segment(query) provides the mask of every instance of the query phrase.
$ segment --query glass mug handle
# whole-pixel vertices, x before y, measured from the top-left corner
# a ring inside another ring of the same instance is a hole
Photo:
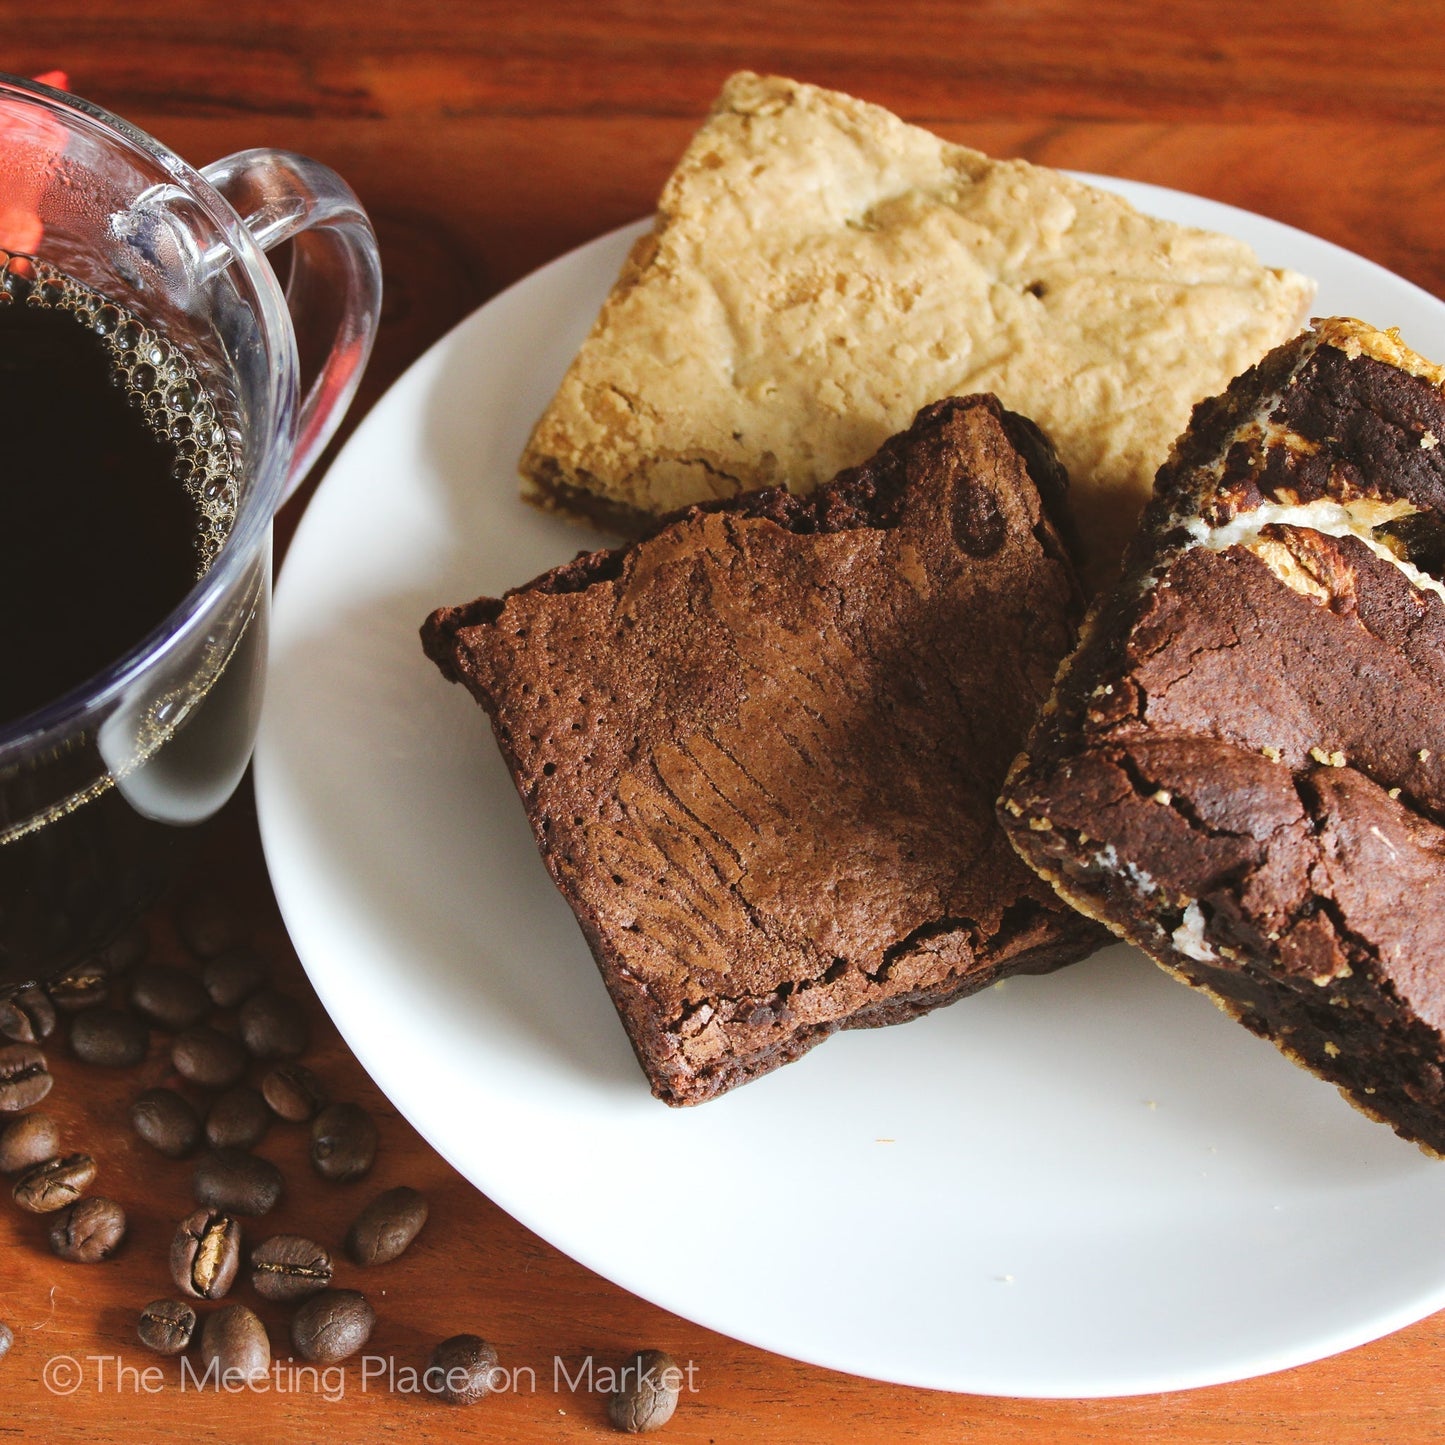
[[[381,266],[373,228],[351,188],[330,168],[296,153],[250,148],[202,168],[201,175],[232,205],[263,252],[298,237],[285,296],[297,334],[306,334],[320,316],[334,312],[339,295],[340,311],[329,352],[301,405],[293,457],[281,500],[292,494],[332,436],[357,388],[375,336],[381,300]]]

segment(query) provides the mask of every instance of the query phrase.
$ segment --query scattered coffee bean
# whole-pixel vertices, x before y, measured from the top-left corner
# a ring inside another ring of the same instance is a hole
[[[490,1392],[498,1361],[497,1352],[493,1346],[475,1334],[459,1334],[440,1342],[432,1351],[423,1379],[426,1388],[447,1402],[459,1405],[472,1405]]]
[[[279,1118],[296,1123],[309,1121],[328,1101],[325,1088],[313,1072],[304,1065],[297,1063],[279,1064],[269,1071],[261,1082],[261,1092],[267,1103]]]
[[[96,1161],[91,1156],[77,1153],[71,1155],[52,1158],[34,1166],[19,1176],[13,1188],[13,1197],[16,1205],[30,1213],[51,1213],[66,1207],[81,1198],[97,1175]]]
[[[110,991],[111,977],[109,970],[98,957],[91,957],[72,966],[49,984],[47,990],[54,1006],[61,1011],[72,1013],[100,1006],[106,1002]]]
[[[243,922],[230,902],[217,892],[207,889],[191,895],[179,902],[175,913],[177,929],[185,945],[199,958],[212,958],[245,942],[246,932]]]
[[[32,1045],[24,1043],[12,1043],[0,1047],[0,1112],[17,1112],[28,1109],[43,1099],[50,1091],[53,1081],[42,1052]]]
[[[195,1025],[209,1012],[211,1005],[209,997],[196,977],[173,966],[149,962],[137,969],[131,981],[131,1000],[135,1008],[154,1024],[169,1031],[177,1032]]]
[[[213,1002],[217,1007],[232,1008],[238,1006],[265,982],[268,971],[267,964],[255,950],[247,946],[240,946],[226,951],[207,961],[202,972],[202,982]]]
[[[271,1357],[269,1339],[262,1321],[246,1305],[230,1304],[207,1316],[201,1331],[200,1357],[202,1379],[214,1368],[214,1382],[218,1385],[233,1385],[264,1377],[270,1369]]]
[[[197,1205],[243,1216],[259,1216],[269,1212],[279,1200],[283,1187],[283,1175],[273,1163],[243,1150],[229,1148],[214,1150],[202,1158],[193,1175],[193,1191]]]
[[[96,951],[96,957],[111,977],[126,972],[145,959],[149,946],[148,936],[144,924],[138,921],[128,926],[106,944]]]
[[[241,1227],[236,1218],[213,1209],[199,1209],[180,1222],[173,1238],[170,1251],[170,1270],[175,1284],[185,1295],[211,1300],[221,1298],[228,1292],[238,1270],[241,1254]]]
[[[263,989],[249,997],[241,1008],[238,1021],[242,1039],[252,1055],[264,1059],[288,1059],[297,1057],[305,1051],[309,1038],[309,1030],[303,1010],[294,1000],[272,989]]]
[[[209,1143],[216,1148],[251,1148],[263,1137],[270,1125],[273,1116],[260,1092],[253,1088],[243,1086],[228,1090],[214,1101],[206,1116],[205,1131]]]
[[[364,1175],[373,1164],[377,1143],[377,1131],[369,1113],[354,1103],[330,1104],[318,1114],[312,1124],[311,1159],[316,1172],[326,1179],[336,1182],[348,1182]]]
[[[6,1324],[0,1321],[0,1359],[4,1358],[8,1353],[13,1343],[13,1330]]]
[[[195,1148],[201,1134],[201,1123],[196,1111],[185,1098],[171,1089],[155,1088],[142,1093],[134,1102],[131,1113],[132,1124],[137,1134],[160,1153],[170,1158],[183,1158]]]
[[[57,1122],[49,1115],[35,1111],[12,1119],[0,1131],[0,1173],[15,1175],[59,1155],[60,1133]]]
[[[323,1247],[304,1237],[292,1235],[279,1235],[260,1243],[250,1254],[251,1281],[256,1294],[269,1301],[292,1301],[306,1298],[329,1287],[332,1276],[332,1259]]]
[[[49,1231],[49,1244],[53,1253],[64,1260],[81,1263],[98,1263],[110,1258],[123,1242],[126,1231],[126,1217],[120,1206],[111,1200],[96,1196],[77,1201],[56,1215]]]
[[[388,1263],[399,1257],[410,1245],[426,1222],[428,1215],[428,1203],[418,1191],[406,1186],[398,1186],[377,1196],[366,1205],[351,1226],[346,1239],[347,1253],[357,1265],[370,1266]]]
[[[56,1010],[48,995],[35,985],[18,990],[0,1003],[0,1035],[17,1042],[30,1043],[41,1043],[53,1033],[57,1019]]]
[[[684,1374],[670,1355],[660,1351],[648,1350],[631,1357],[619,1372],[619,1388],[608,1399],[608,1416],[615,1429],[629,1433],[644,1433],[659,1429],[669,1421],[675,1411]]]
[[[131,1067],[143,1061],[148,1050],[149,1034],[146,1024],[134,1013],[106,1008],[97,1008],[78,1015],[70,1027],[70,1046],[76,1057],[85,1063],[107,1067]]]
[[[186,1302],[173,1299],[158,1299],[147,1305],[141,1312],[138,1323],[138,1336],[143,1345],[160,1354],[170,1356],[182,1353],[189,1347],[197,1322],[196,1310]]]
[[[375,1324],[375,1313],[363,1294],[353,1290],[327,1290],[313,1296],[300,1306],[292,1320],[290,1333],[293,1346],[306,1360],[318,1363],[335,1363],[350,1357],[365,1345]]]
[[[189,1081],[208,1088],[228,1088],[244,1077],[247,1065],[247,1054],[238,1039],[207,1026],[190,1027],[176,1037],[172,1050],[172,1061],[178,1073]]]

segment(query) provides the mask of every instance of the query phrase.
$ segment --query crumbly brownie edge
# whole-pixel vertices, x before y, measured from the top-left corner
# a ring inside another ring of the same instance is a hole
[[[1167,974],[1210,999],[1215,1006],[1304,1069],[1335,1087],[1350,1105],[1434,1157],[1445,1158],[1445,1112],[1418,1096],[1434,1094],[1441,1080],[1437,1060],[1445,1058],[1445,1042],[1438,1031],[1416,1017],[1379,1022],[1399,1001],[1389,975],[1382,973],[1368,939],[1342,934],[1349,956],[1348,966],[1330,980],[1288,976],[1275,959],[1260,954],[1233,933],[1218,912],[1206,919],[1197,899],[1178,898],[1163,903],[1139,860],[1119,859],[1109,840],[1058,824],[1041,808],[1024,808],[1012,821],[1010,835],[1021,855],[1078,912],[1103,924],[1124,941],[1140,949]],[[1318,1019],[1321,1010],[1337,1010],[1342,1021],[1353,1011],[1369,1012],[1390,1036],[1386,1046],[1364,1060],[1340,1050]],[[1239,883],[1231,894],[1236,905],[1245,885]],[[1050,791],[1045,778],[1038,789],[1042,797]]]
[[[1049,556],[1066,559],[1071,578],[1079,560],[1077,535],[1068,501],[1068,477],[1046,435],[1028,418],[1007,409],[990,393],[940,399],[920,409],[909,428],[886,441],[872,457],[804,495],[780,487],[762,488],[685,507],[659,517],[624,509],[598,519],[627,538],[620,546],[581,552],[572,560],[494,598],[480,598],[459,607],[437,609],[423,624],[422,635],[428,654],[452,681],[459,681],[443,659],[459,628],[493,621],[506,598],[526,591],[569,592],[620,576],[629,555],[673,524],[703,513],[733,513],[745,517],[764,517],[797,534],[840,531],[860,527],[888,528],[895,525],[906,480],[904,460],[909,437],[921,426],[945,420],[951,411],[982,407],[993,415],[1022,459],[1041,500],[1043,517],[1034,534]],[[1080,612],[1083,604],[1077,588],[1070,603]]]
[[[1408,1129],[1360,1092],[1359,1086],[1345,1085],[1328,1066],[1326,1055],[1310,1056],[1251,1023],[1246,1005],[1229,994],[1229,973],[1208,969],[1178,951],[1168,941],[1171,935],[1160,927],[1140,928],[1149,915],[1132,912],[1114,915],[1100,902],[1101,896],[1076,885],[1066,870],[1044,868],[1026,853],[1022,854],[1059,895],[1082,915],[1100,922],[1122,941],[1138,948],[1166,975],[1209,1000],[1221,1012],[1272,1045],[1292,1063],[1333,1086],[1347,1103],[1374,1122],[1384,1124],[1430,1157],[1445,1160],[1445,1134],[1436,1133],[1433,1142]],[[1249,964],[1252,976],[1264,986],[1272,980],[1255,965]]]
[[[635,538],[656,527],[658,520],[656,516],[610,498],[564,479],[561,468],[550,457],[528,465],[522,471],[524,485],[520,493],[522,500],[544,512],[628,538]]]
[[[631,987],[631,975],[609,948],[593,922],[578,911],[578,920],[614,1004],[624,1019],[629,1040],[655,1097],[673,1108],[699,1104],[796,1060],[839,1031],[909,1022],[943,1006],[972,995],[1008,976],[1046,974],[1089,956],[1104,941],[1100,930],[1085,919],[1033,905],[1033,917],[1011,935],[1002,930],[968,968],[932,985],[875,1002],[847,1016],[798,1028],[769,1047],[742,1054],[731,1054],[711,1069],[689,1069],[678,1046],[675,1021],[665,1019],[643,986]],[[776,994],[772,1006],[785,1006]],[[769,1000],[758,1000],[759,1007],[769,1007]]]

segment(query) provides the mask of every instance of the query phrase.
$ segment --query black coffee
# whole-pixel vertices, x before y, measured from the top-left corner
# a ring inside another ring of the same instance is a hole
[[[204,573],[231,531],[239,481],[227,407],[178,347],[125,308],[41,263],[23,262],[0,269],[0,417],[7,459],[0,485],[0,731],[13,727],[107,669],[163,622]],[[207,816],[227,797],[248,755],[259,697],[266,617],[253,616],[229,658],[218,651],[199,684],[108,720],[111,733],[70,739],[61,749],[0,766],[0,988],[27,978],[46,978],[105,943],[164,883],[176,829]],[[117,751],[126,758],[119,786],[105,781]]]
[[[194,476],[229,473],[228,449],[213,406],[204,400],[193,369],[134,318],[72,281],[46,273],[19,282],[23,297],[0,288],[0,435],[5,436],[6,466],[0,485],[0,617],[4,630],[5,667],[0,668],[0,726],[56,700],[112,663],[162,621],[193,586],[215,544]]]

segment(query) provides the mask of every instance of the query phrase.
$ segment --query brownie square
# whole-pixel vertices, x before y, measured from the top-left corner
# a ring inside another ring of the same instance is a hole
[[[986,396],[935,403],[869,461],[803,498],[772,489],[687,509],[632,546],[584,555],[505,595],[435,612],[422,627],[427,654],[485,707],[552,877],[574,911],[656,1096],[673,1105],[699,1102],[798,1057],[837,1029],[901,1022],[1015,972],[1044,972],[1079,958],[1103,937],[1018,861],[993,815],[998,789],[1072,639],[1082,602],[1069,560],[1039,494],[1062,500],[1064,475],[1039,431]]]
[[[1199,410],[1165,469],[1118,591],[1098,606],[1004,792],[1001,815],[1020,853],[1070,901],[1126,938],[1405,1137],[1445,1154],[1445,588],[1445,372],[1405,349],[1394,334],[1334,318],[1272,354]]]

